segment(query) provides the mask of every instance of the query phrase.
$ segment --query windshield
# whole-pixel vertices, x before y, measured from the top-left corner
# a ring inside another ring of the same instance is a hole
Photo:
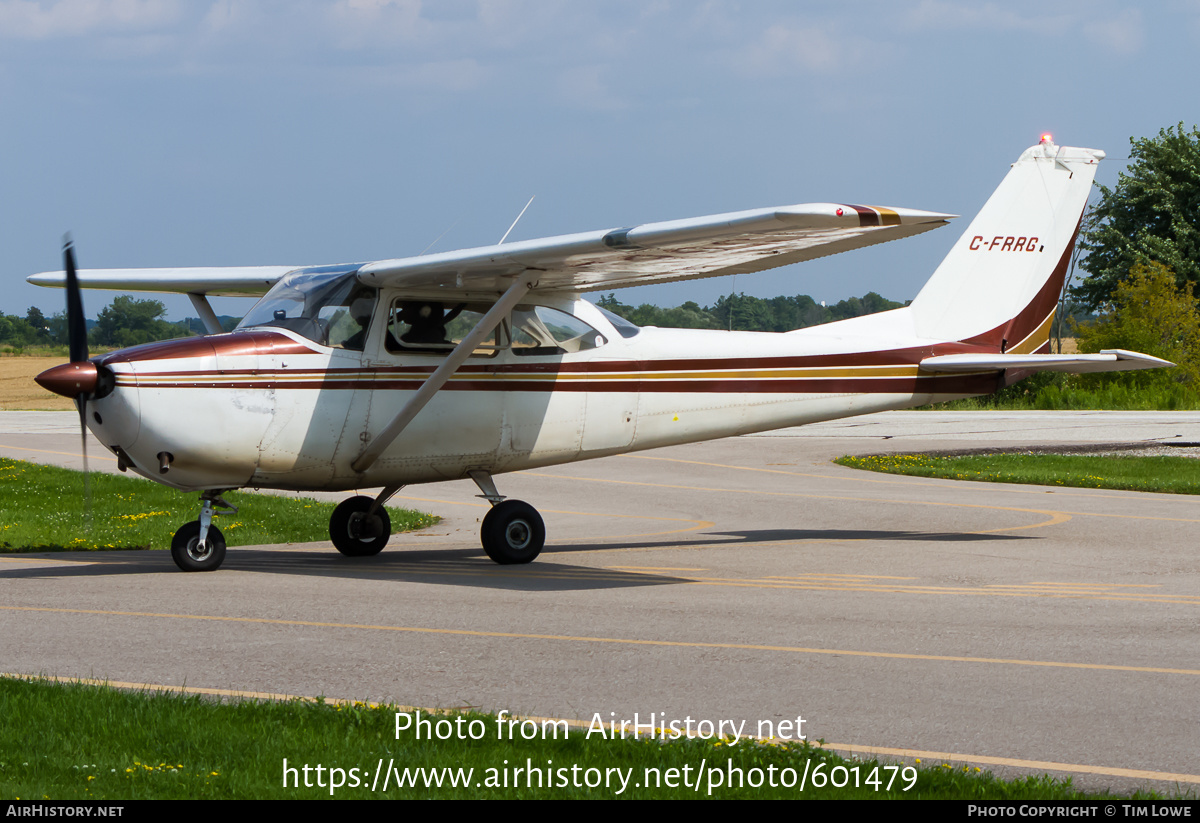
[[[319,344],[361,351],[377,296],[376,289],[360,284],[356,278],[358,266],[300,270],[286,275],[249,311],[236,330],[271,326],[289,329]]]

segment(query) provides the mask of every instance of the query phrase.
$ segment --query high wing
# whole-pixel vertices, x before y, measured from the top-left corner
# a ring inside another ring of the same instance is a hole
[[[120,291],[138,291],[223,296],[262,296],[285,274],[301,267],[293,266],[256,266],[250,267],[152,268],[122,269],[91,269],[78,272],[79,286],[86,288]],[[35,273],[26,280],[35,285],[60,288],[65,286],[65,271]]]
[[[915,235],[945,224],[953,215],[905,209],[822,203],[753,210],[509,243],[471,249],[368,263],[359,269],[360,281],[377,286],[488,291],[503,291],[518,273],[537,273],[532,290],[589,291],[759,271]],[[201,295],[261,295],[286,274],[301,267],[263,266],[222,268],[101,269],[79,271],[81,287],[127,291],[147,291]],[[34,285],[62,287],[66,281],[64,272],[43,272],[27,278]]]
[[[532,289],[582,292],[760,271],[918,234],[944,224],[955,215],[912,210],[822,203],[753,210],[497,245],[459,251],[370,263],[360,270],[360,280],[372,285],[415,288],[434,287],[476,290],[502,290],[513,276],[526,272],[539,273]]]

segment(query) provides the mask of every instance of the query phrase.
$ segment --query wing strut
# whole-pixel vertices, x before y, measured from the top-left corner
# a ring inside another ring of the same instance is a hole
[[[220,334],[225,332],[207,299],[203,293],[188,292],[188,296],[192,304],[206,328],[209,334]]]
[[[538,276],[537,272],[527,271],[514,280],[501,297],[483,317],[471,332],[467,334],[386,427],[369,443],[363,452],[351,465],[353,471],[361,473],[369,469],[380,455],[398,436],[466,360],[479,344],[493,331],[528,292]]]

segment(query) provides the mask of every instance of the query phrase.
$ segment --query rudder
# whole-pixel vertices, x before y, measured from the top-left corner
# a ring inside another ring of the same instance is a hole
[[[910,306],[918,337],[971,343],[1021,355],[1046,350],[1050,327],[1098,163],[1105,155],[1099,150],[1057,146],[1047,140],[1025,151]]]

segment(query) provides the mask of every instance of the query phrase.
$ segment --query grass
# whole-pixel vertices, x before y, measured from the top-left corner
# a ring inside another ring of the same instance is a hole
[[[916,454],[874,455],[857,457],[845,456],[833,461],[840,465],[879,472],[937,478],[1072,487],[1097,488],[1183,494],[1200,494],[1200,459],[1171,456],[1091,456],[1043,454],[1000,453],[948,456]]]
[[[0,345],[0,357],[56,357],[65,360],[69,355],[69,347],[65,345],[53,344],[26,345],[7,343]],[[108,349],[99,349],[95,352],[89,352],[93,356],[99,353],[105,353]]]
[[[446,713],[426,717],[463,730],[444,739],[418,739],[410,729],[397,733],[397,707],[298,700],[219,703],[202,697],[163,693],[123,692],[112,688],[0,677],[0,798],[30,800],[218,799],[427,798],[800,798],[1084,799],[1069,780],[1043,776],[1004,781],[978,768],[939,762],[914,765],[849,759],[799,740],[776,746],[754,741],[613,739],[576,727],[532,739],[498,734],[495,715]],[[372,782],[381,765],[412,777],[417,770],[456,770],[457,788],[445,776],[442,787],[398,787],[392,771],[388,792]],[[776,782],[793,779],[794,787],[769,786],[772,773]],[[727,785],[739,768],[744,786]],[[529,765],[545,776],[541,788]],[[799,775],[805,774],[805,790],[799,790]],[[761,776],[765,785],[751,786]]]
[[[140,478],[100,473],[91,473],[91,512],[87,511],[82,473],[0,457],[0,510],[5,514],[0,523],[0,552],[91,550],[168,549],[175,530],[199,516],[198,494],[182,493]],[[327,540],[329,519],[335,504],[313,500],[231,491],[224,498],[239,509],[238,514],[219,514],[215,521],[230,546],[304,542]],[[437,523],[436,516],[389,507],[393,532],[416,529]]]
[[[1135,382],[1126,375],[1076,375],[1051,372],[1041,372],[990,395],[968,398],[920,407],[924,410],[1096,410],[1167,411],[1200,409],[1200,392],[1182,384],[1168,380]]]

